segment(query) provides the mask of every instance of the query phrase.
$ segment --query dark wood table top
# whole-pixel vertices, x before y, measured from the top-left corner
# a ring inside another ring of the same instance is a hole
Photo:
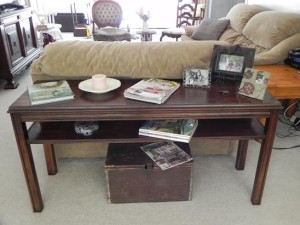
[[[186,87],[181,85],[179,89],[174,92],[164,104],[156,104],[127,99],[123,95],[125,89],[139,81],[132,79],[121,80],[121,87],[108,93],[100,94],[89,93],[83,91],[78,88],[79,81],[76,80],[68,81],[75,95],[75,99],[59,102],[32,106],[29,100],[27,91],[20,96],[9,108],[8,113],[18,113],[22,114],[25,121],[40,121],[47,117],[59,121],[61,116],[68,115],[69,117],[76,116],[76,120],[84,120],[85,115],[89,115],[95,119],[100,119],[104,120],[109,119],[128,120],[151,119],[178,118],[230,118],[253,117],[268,117],[270,110],[277,109],[281,109],[281,104],[267,92],[263,100],[258,100],[237,94],[237,89],[234,85],[222,86],[212,86],[209,88],[204,88]],[[229,94],[223,94],[221,90],[228,90]],[[60,115],[56,115],[58,110]]]

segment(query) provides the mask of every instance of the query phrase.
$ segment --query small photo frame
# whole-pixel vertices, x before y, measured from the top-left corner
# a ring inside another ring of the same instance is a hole
[[[210,87],[211,83],[211,77],[210,70],[207,68],[203,68],[195,66],[191,66],[193,67],[185,67],[183,71],[183,82],[184,86],[193,87],[202,87],[206,88]]]
[[[232,80],[230,81],[239,82],[241,81],[246,67],[251,68],[253,64],[255,53],[255,48],[248,48],[242,47],[238,45],[225,46],[219,45],[214,45],[211,63],[210,68],[211,66],[211,76],[214,81],[218,81],[218,83],[223,83],[219,81]]]
[[[263,100],[267,87],[268,82],[271,75],[271,73],[266,71],[262,71],[256,70],[252,68],[245,68],[245,72],[239,88],[239,94],[242,95],[253,98],[261,100]]]

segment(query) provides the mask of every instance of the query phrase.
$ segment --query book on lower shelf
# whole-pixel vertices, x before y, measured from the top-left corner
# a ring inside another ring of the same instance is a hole
[[[74,94],[67,81],[65,80],[61,80],[63,81],[54,81],[35,84],[28,86],[28,92],[30,101],[32,105],[36,105],[49,103],[67,100],[72,99],[74,99]]]
[[[155,78],[152,78],[148,79],[144,79],[135,84],[124,91],[124,97],[131,99],[148,102],[159,104],[161,104],[165,102],[169,97],[171,95],[180,87],[180,83],[173,81]]]
[[[266,91],[268,82],[271,74],[270,72],[256,70],[251,68],[245,68],[245,70],[240,86],[239,90],[239,94],[242,95],[261,100],[263,99]]]
[[[139,135],[147,136],[152,137],[171,140],[174,141],[184,142],[189,143],[198,125],[198,120],[194,119],[177,119],[179,120],[173,119],[175,120],[151,120],[145,121],[145,123],[140,127],[139,131]]]
[[[173,142],[169,142],[165,141],[167,142],[153,143],[141,146],[140,148],[159,166],[162,170],[165,170],[190,161],[194,159],[193,158]]]

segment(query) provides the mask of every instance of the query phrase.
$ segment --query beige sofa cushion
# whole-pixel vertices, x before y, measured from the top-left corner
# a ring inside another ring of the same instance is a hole
[[[31,66],[31,73],[34,81],[46,75],[55,77],[63,77],[66,79],[76,79],[85,77],[89,77],[94,74],[103,73],[109,76],[116,77],[145,78],[150,77],[182,79],[182,75],[183,67],[188,66],[198,66],[205,67],[209,66],[213,47],[215,44],[228,45],[228,43],[219,41],[185,42],[106,42],[84,41],[58,41],[50,44],[46,46],[41,57],[33,62]]]
[[[258,13],[263,11],[265,10],[261,8],[253,5],[249,5],[242,3],[241,3],[232,7],[226,16],[227,17],[225,18],[230,20],[230,27],[234,30],[240,33],[242,33],[242,31],[246,25],[250,18],[251,18]]]
[[[197,40],[219,40],[219,38],[222,34],[228,25],[229,24],[229,20],[225,19],[220,20],[212,19],[204,19],[197,27],[193,33],[191,37],[192,39]]]
[[[233,44],[236,39],[240,36],[240,33],[231,28],[227,28],[222,34],[219,39],[219,40],[229,42],[227,43]]]
[[[268,49],[272,48],[282,41],[291,36],[297,33],[300,33],[300,15],[296,14],[281,12],[270,11],[266,11],[258,14],[252,17],[248,22],[242,32],[245,37],[261,47]]]

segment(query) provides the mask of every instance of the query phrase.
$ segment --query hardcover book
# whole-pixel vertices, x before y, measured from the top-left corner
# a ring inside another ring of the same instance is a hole
[[[155,78],[151,78],[149,79],[144,79],[140,81],[134,85],[125,90],[124,95],[124,97],[131,99],[148,102],[159,104],[161,104],[165,102],[171,94],[175,92],[179,87],[180,85],[178,82],[160,79]]]
[[[139,131],[139,135],[141,135],[165,139],[176,141],[184,142],[188,143],[191,139],[198,125],[198,120],[192,119],[182,119],[180,120],[149,120],[144,123],[140,128]]]
[[[70,99],[74,99],[74,94],[66,80],[65,80],[60,81],[47,82],[43,83],[35,84],[28,86],[28,92],[30,101],[32,105],[35,105],[49,103],[67,100]]]
[[[264,71],[260,71],[250,68],[246,68],[241,82],[239,90],[239,94],[254,98],[261,100],[263,99],[266,91],[268,82],[271,74],[268,72]]]
[[[141,148],[162,170],[165,170],[184,163],[192,160],[194,159],[183,150],[174,143],[172,142],[162,142],[158,143],[152,143],[147,145],[141,146]]]

